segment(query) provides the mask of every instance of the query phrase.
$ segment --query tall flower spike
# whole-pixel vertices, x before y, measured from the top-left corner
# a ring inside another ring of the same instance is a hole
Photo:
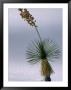
[[[29,25],[35,27],[37,33],[40,40],[41,41],[42,41],[41,38],[40,34],[37,28],[37,25],[35,24],[36,20],[34,20],[34,18],[29,12],[26,8],[24,9],[20,8],[18,9],[21,13],[20,14],[23,19],[28,22]]]
[[[32,26],[37,27],[35,23],[37,21],[33,19],[35,18],[29,13],[29,12],[26,8],[24,9],[20,8],[18,9],[21,13],[20,14],[23,19],[27,21],[30,26]]]

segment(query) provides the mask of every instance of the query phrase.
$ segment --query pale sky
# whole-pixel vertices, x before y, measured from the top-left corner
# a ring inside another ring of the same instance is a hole
[[[26,53],[27,46],[28,47],[32,40],[38,39],[37,34],[34,28],[33,28],[25,21],[20,17],[18,9],[14,8],[9,8],[8,15],[9,26],[8,30],[9,34],[9,61],[8,59],[9,63],[9,80],[20,81],[39,81],[41,80],[40,69],[40,65],[39,63],[35,65],[33,65],[33,66],[28,63],[27,64],[26,56],[25,52]],[[54,8],[55,9],[49,8],[50,9],[44,8],[46,9],[40,8],[42,9],[36,8],[38,9],[29,8],[31,9],[28,9],[31,14],[33,15],[37,22],[39,33],[40,31],[40,34],[43,39],[48,38],[52,39],[53,40],[58,44],[61,49],[62,47],[62,9]],[[56,73],[52,75],[52,80],[54,81],[58,81],[62,80],[62,57],[60,57],[60,59],[55,61],[56,62],[50,62],[55,72]]]

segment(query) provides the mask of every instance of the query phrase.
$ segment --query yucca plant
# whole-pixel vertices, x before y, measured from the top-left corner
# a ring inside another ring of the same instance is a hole
[[[49,62],[50,61],[55,58],[55,59],[58,58],[59,58],[60,54],[60,50],[55,43],[51,40],[47,39],[48,40],[43,40],[43,42],[37,41],[32,42],[31,47],[30,45],[27,51],[27,53],[26,53],[28,58],[26,58],[30,60],[28,62],[32,63],[33,64],[37,63],[38,62],[42,63],[41,64],[41,76],[42,74],[45,78],[45,81],[51,81],[50,75],[54,72]]]
[[[54,72],[49,62],[50,61],[54,58],[59,58],[60,54],[60,50],[55,43],[56,42],[51,41],[53,40],[48,39],[42,40],[42,39],[39,32],[36,23],[35,25],[36,20],[34,20],[34,17],[29,13],[30,12],[26,10],[28,9],[20,9],[22,8],[18,9],[21,13],[20,14],[22,18],[25,18],[23,19],[27,21],[29,25],[34,26],[36,31],[37,31],[37,33],[39,40],[34,41],[36,40],[34,40],[29,47],[26,52],[27,58],[29,63],[36,64],[38,62],[42,63],[41,64],[41,76],[42,74],[45,78],[45,81],[51,81],[50,75]]]

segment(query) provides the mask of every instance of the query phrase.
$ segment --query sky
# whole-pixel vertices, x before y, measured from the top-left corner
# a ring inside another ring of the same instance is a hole
[[[8,36],[9,40],[8,44],[9,44],[8,65],[8,74],[9,78],[8,76],[9,81],[40,81],[44,78],[41,75],[40,71],[41,69],[41,65],[42,64],[38,63],[34,65],[29,64],[27,61],[26,53],[27,47],[32,43],[30,42],[38,39],[38,38],[37,34],[33,26],[32,28],[27,22],[23,20],[19,14],[20,14],[20,13],[17,8],[9,8],[8,11]],[[28,8],[28,10],[34,17],[36,21],[37,27],[38,25],[38,30],[42,38],[45,39],[49,38],[57,43],[57,44],[62,50],[62,9],[60,8]],[[52,82],[53,81],[61,81],[62,79],[62,55],[59,59],[55,60],[53,61],[55,62],[50,62],[51,65],[55,73],[51,75]]]

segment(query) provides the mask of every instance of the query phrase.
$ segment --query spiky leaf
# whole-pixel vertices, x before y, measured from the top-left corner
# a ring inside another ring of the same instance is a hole
[[[37,41],[32,42],[31,46],[28,48],[27,53],[26,53],[28,58],[26,58],[30,60],[28,61],[32,63],[36,63],[41,60],[42,60],[49,58],[53,59],[54,58],[59,58],[60,56],[60,52],[61,54],[60,50],[56,44],[51,40],[48,39],[46,40],[41,41],[43,42]],[[48,59],[48,60],[49,60],[50,59]]]

